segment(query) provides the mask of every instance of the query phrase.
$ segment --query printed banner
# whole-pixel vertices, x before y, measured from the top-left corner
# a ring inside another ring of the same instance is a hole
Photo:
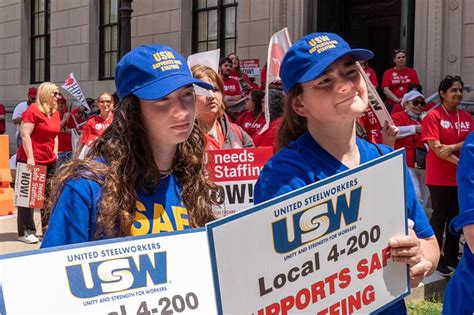
[[[407,223],[404,199],[404,151],[396,151],[361,166],[276,198],[230,217],[213,222],[207,226],[216,288],[218,310],[219,314],[350,314],[354,313],[365,314],[379,310],[409,294],[408,265],[395,263],[389,258],[388,241],[390,237],[407,234]],[[383,183],[391,183],[389,188]]]
[[[382,128],[387,120],[389,126],[394,125],[393,121],[385,105],[378,94],[376,88],[375,88],[362,67],[359,62],[356,62],[356,65],[365,82],[367,86],[368,94],[369,105],[371,109],[375,115]]]
[[[259,148],[250,148],[208,151],[210,175],[214,182],[223,187],[225,196],[225,202],[221,207],[214,209],[214,213],[218,218],[230,215],[247,208],[253,206],[253,189],[261,170],[266,162],[273,154],[273,149],[270,147],[261,147]]]
[[[241,71],[245,73],[250,77],[256,78],[255,77],[260,75],[259,59],[243,59],[239,61]]]
[[[73,73],[70,73],[68,77],[65,81],[63,85],[61,87],[64,89],[80,102],[82,106],[83,106],[89,111],[91,110],[88,104],[80,86],[75,78]]]
[[[220,49],[216,49],[216,50],[207,51],[194,54],[189,56],[187,60],[189,68],[191,69],[192,67],[196,65],[200,65],[207,66],[211,68],[217,73],[219,73],[219,63]]]
[[[17,314],[21,313],[38,314],[76,314],[80,313],[117,315],[138,314],[216,314],[215,300],[206,234],[203,228],[189,232],[178,232],[164,236],[150,235],[143,237],[124,238],[41,250],[31,252],[8,255],[0,257],[0,314]]]
[[[26,163],[17,162],[15,186],[15,206],[19,206],[29,208],[42,208],[45,200],[46,172],[48,167],[40,165],[36,165],[33,167],[33,171],[28,171]]]
[[[269,43],[267,57],[267,74],[265,92],[264,104],[265,124],[260,131],[260,134],[264,132],[268,129],[270,122],[269,99],[269,87],[270,83],[281,80],[279,74],[281,62],[286,52],[291,46],[292,44],[289,36],[287,27],[286,27],[272,35]]]

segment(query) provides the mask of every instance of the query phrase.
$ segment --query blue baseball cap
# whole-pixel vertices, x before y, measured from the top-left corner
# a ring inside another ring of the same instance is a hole
[[[116,90],[119,98],[121,99],[133,93],[138,97],[145,100],[153,100],[162,98],[167,95],[184,86],[194,84],[209,90],[214,88],[209,84],[193,77],[188,67],[186,59],[170,47],[158,44],[156,45],[143,45],[134,49],[129,52],[116,64],[115,77]]]
[[[335,33],[313,33],[305,36],[288,49],[282,61],[280,68],[280,75],[283,88],[287,94],[297,83],[302,83],[310,81],[318,77],[335,61],[341,57],[347,55],[351,56],[355,61],[365,61],[373,57],[373,52],[365,49],[351,49],[347,42]]]

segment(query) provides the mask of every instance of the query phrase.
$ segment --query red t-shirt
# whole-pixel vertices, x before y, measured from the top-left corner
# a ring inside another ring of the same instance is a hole
[[[31,104],[28,108],[22,115],[22,122],[34,124],[34,128],[30,136],[32,144],[32,147],[35,164],[42,165],[48,165],[53,163],[58,159],[54,152],[55,140],[60,131],[60,116],[58,111],[56,111],[49,117],[40,111],[36,104]],[[27,162],[27,157],[23,147],[24,143],[22,143],[17,152],[17,161]]]
[[[252,137],[259,132],[259,131],[265,124],[265,116],[263,112],[258,115],[258,117],[254,117],[254,116],[251,112],[247,111],[244,111],[238,118],[236,122],[237,126],[238,125]]]
[[[369,79],[375,88],[379,87],[378,86],[378,80],[375,72],[371,67],[367,66],[364,70]]]
[[[241,96],[242,94],[242,90],[239,81],[232,77],[229,77],[226,79],[222,77],[222,79],[224,86],[225,95],[232,96],[238,95]]]
[[[82,135],[81,142],[86,145],[90,145],[93,141],[102,135],[103,133],[112,122],[113,118],[113,114],[111,112],[105,121],[100,115],[96,115],[89,118],[83,127],[83,131]]]
[[[459,109],[449,112],[445,109],[443,105],[438,105],[431,110],[422,121],[422,141],[434,140],[438,140],[443,144],[447,145],[462,142],[474,128],[472,117],[469,113]],[[456,171],[457,167],[452,163],[437,157],[435,153],[429,150],[426,161],[426,185],[449,186],[457,186],[456,179]],[[459,152],[454,153],[457,157]]]
[[[2,119],[0,119],[0,134],[4,134],[6,130],[6,122],[5,124],[6,119],[4,118]],[[5,108],[3,104],[0,104],[0,115],[5,115],[6,113]]]
[[[416,134],[404,137],[396,140],[395,145],[395,149],[405,148],[406,152],[406,162],[408,166],[414,168],[415,166],[415,147],[423,147],[420,134],[416,133]],[[418,121],[412,118],[404,111],[400,111],[391,115],[393,121],[396,126],[415,126],[420,124]]]
[[[58,152],[67,152],[72,151],[72,141],[71,134],[69,134],[65,132],[61,132],[58,136]],[[72,116],[72,114],[68,119],[64,125],[64,128],[73,129],[71,128],[76,128],[76,125]],[[64,116],[60,115],[61,119],[64,118],[62,117]]]
[[[265,132],[261,134],[257,134],[252,137],[254,142],[255,147],[273,147],[273,152],[275,153],[277,148],[276,147],[276,139],[277,131],[279,127],[281,121],[281,117],[278,118],[270,122],[269,127]]]
[[[382,88],[388,87],[397,97],[401,99],[406,92],[408,87],[410,83],[415,83],[419,84],[419,80],[416,71],[412,68],[406,67],[401,70],[396,70],[396,68],[391,68],[385,71],[383,75],[382,82]],[[395,105],[396,103],[387,97],[386,102],[390,105]]]
[[[367,141],[375,144],[376,143],[383,143],[383,139],[381,131],[381,126],[376,117],[374,112],[373,111],[369,106],[366,111],[361,115],[359,116],[358,120],[361,125],[365,128],[367,135]]]

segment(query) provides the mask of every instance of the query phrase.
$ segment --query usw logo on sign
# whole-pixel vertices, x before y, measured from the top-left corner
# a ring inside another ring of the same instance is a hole
[[[342,228],[357,221],[359,213],[362,186],[349,192],[349,202],[347,199],[347,194],[345,193],[318,205],[287,216],[272,223],[272,227],[274,246],[275,250],[279,253],[287,253],[305,244]]]
[[[167,275],[166,252],[155,252],[152,260],[148,254],[139,255],[137,263],[131,256],[129,257],[99,261],[74,265],[66,267],[66,271],[70,290],[73,295],[78,298],[91,298],[110,293],[132,289],[142,288],[147,286],[147,279],[151,279],[154,285],[162,284],[167,282]]]

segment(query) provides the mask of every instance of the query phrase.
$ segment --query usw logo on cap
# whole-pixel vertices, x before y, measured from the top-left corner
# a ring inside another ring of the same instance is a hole
[[[311,48],[307,51],[311,54],[315,52],[320,53],[327,50],[332,48],[336,48],[337,43],[339,42],[337,40],[333,40],[327,36],[323,35],[324,36],[318,36],[313,38],[308,41],[308,44],[313,48]]]
[[[179,59],[178,61],[173,53],[173,52],[164,50],[166,51],[161,51],[153,53],[153,57],[157,62],[152,65],[153,69],[157,69],[159,68],[162,72],[170,70],[179,70],[182,63]]]

